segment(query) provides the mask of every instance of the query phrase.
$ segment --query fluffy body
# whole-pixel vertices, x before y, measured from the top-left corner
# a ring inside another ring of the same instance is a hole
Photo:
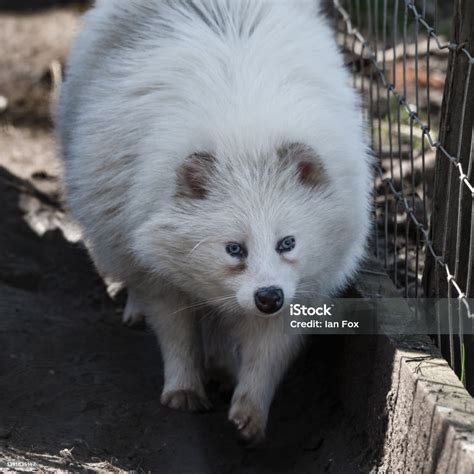
[[[262,439],[274,390],[300,344],[298,337],[283,333],[280,318],[262,318],[253,300],[256,289],[276,285],[284,290],[285,304],[316,294],[336,294],[354,274],[364,253],[369,226],[370,163],[358,99],[351,87],[331,30],[318,11],[318,3],[310,0],[281,1],[245,0],[109,0],[100,2],[85,16],[85,27],[74,47],[62,93],[58,123],[65,159],[65,175],[70,210],[80,223],[98,270],[126,283],[130,300],[124,317],[130,322],[143,313],[157,333],[166,371],[161,402],[178,409],[208,409],[203,380],[203,366],[231,370],[236,383],[229,416],[245,439]],[[206,196],[194,197],[180,193],[179,174],[194,153],[211,153],[215,160],[205,176]],[[323,184],[308,187],[290,159],[283,162],[278,150],[290,143],[302,144],[312,152],[313,165],[324,174]],[[249,253],[243,263],[225,252],[227,242],[244,242]],[[288,235],[296,237],[296,248],[286,255],[275,252],[277,240]],[[205,354],[197,327],[197,313],[203,318]]]

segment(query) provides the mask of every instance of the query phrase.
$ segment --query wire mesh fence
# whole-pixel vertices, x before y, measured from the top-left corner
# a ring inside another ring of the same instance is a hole
[[[473,59],[474,43],[474,2],[467,0],[450,1],[430,0],[329,0],[338,40],[353,75],[354,86],[362,92],[372,148],[377,158],[374,186],[374,216],[373,249],[400,291],[407,298],[431,297],[457,299],[456,314],[437,314],[439,318],[453,318],[464,313],[473,324],[473,310],[468,299],[473,297],[474,227],[474,190],[472,176],[473,157],[474,89]],[[456,334],[433,335],[444,355],[470,391],[474,395],[474,336],[464,334],[461,324]]]

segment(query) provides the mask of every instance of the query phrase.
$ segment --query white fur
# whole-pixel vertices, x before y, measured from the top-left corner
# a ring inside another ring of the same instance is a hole
[[[230,416],[246,439],[262,437],[274,390],[298,345],[298,339],[283,333],[277,318],[259,319],[253,296],[257,288],[273,285],[283,288],[286,302],[313,294],[334,294],[346,284],[364,253],[369,226],[370,163],[357,96],[351,87],[331,30],[318,11],[318,3],[310,0],[107,0],[99,3],[85,18],[85,27],[73,50],[61,99],[59,129],[65,155],[66,181],[71,211],[80,223],[99,270],[124,282],[134,294],[126,318],[133,318],[133,307],[146,308],[148,322],[157,330],[165,366],[165,384],[161,401],[176,408],[207,407],[202,381],[199,342],[195,337],[195,309],[206,303],[225,327],[232,345],[238,347],[240,362]],[[177,171],[193,152],[210,152],[218,159],[207,199],[176,199]],[[296,142],[310,146],[321,159],[330,184],[312,189],[300,183],[294,171],[278,165],[277,149],[283,144]],[[245,272],[225,273],[236,261],[224,251],[228,241],[245,241],[249,251]],[[291,265],[274,250],[278,239],[294,234],[297,244],[290,257],[298,262]]]

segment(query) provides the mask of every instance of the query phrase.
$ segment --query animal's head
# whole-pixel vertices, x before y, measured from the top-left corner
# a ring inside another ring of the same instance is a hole
[[[351,235],[343,239],[340,233],[353,231],[345,226],[344,203],[338,202],[328,174],[321,159],[313,149],[303,144],[294,143],[281,145],[268,153],[251,156],[221,156],[203,152],[191,154],[177,171],[175,193],[169,207],[159,210],[153,218],[137,232],[135,247],[141,259],[153,271],[172,281],[191,296],[227,311],[264,316],[276,314],[296,297],[324,290],[326,278],[333,278],[338,264],[347,253],[347,242]]]

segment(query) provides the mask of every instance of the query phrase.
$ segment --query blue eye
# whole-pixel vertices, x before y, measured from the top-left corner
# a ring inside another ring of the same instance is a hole
[[[277,245],[276,252],[281,253],[288,252],[294,249],[295,247],[296,242],[295,241],[295,237],[291,236],[287,236],[279,241]]]
[[[247,256],[247,252],[244,246],[236,242],[231,242],[226,245],[226,252],[233,257],[240,258],[244,258]]]

